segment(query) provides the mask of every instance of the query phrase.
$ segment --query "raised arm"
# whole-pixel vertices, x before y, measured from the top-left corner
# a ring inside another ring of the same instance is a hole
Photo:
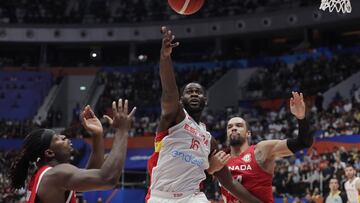
[[[103,128],[101,123],[94,113],[90,106],[88,104],[81,113],[80,115],[80,119],[84,128],[91,134],[92,138],[92,149],[91,154],[86,166],[87,169],[99,169],[102,165],[104,161],[104,145],[103,132]]]
[[[172,49],[178,46],[180,42],[173,43],[174,38],[175,40],[175,35],[173,35],[171,30],[170,30],[165,27],[161,27],[161,33],[163,34],[161,51],[160,52],[160,76],[162,89],[161,102],[161,119],[159,124],[158,131],[162,131],[168,129],[171,125],[176,119],[181,120],[186,116],[180,107],[180,103],[179,102],[180,98],[178,88],[177,86],[171,58]],[[180,118],[177,117],[180,113]]]
[[[302,93],[292,92],[292,97],[290,100],[290,110],[293,115],[297,118],[299,127],[298,137],[284,140],[271,140],[263,141],[258,143],[255,149],[255,155],[258,162],[263,162],[269,159],[272,159],[276,157],[283,157],[291,155],[295,153],[300,150],[311,147],[313,142],[313,134],[310,129],[310,126],[307,119],[305,117],[305,105]]]
[[[121,99],[120,99],[117,106],[116,102],[113,102],[112,107],[114,116],[112,121],[112,125],[116,130],[114,141],[110,154],[104,162],[100,169],[96,169],[84,170],[68,164],[61,164],[50,170],[46,176],[47,183],[55,185],[61,185],[62,189],[66,190],[85,191],[104,189],[111,189],[118,183],[125,160],[127,147],[128,131],[131,126],[132,118],[135,111],[135,107],[128,115],[128,102],[126,99],[124,105]]]

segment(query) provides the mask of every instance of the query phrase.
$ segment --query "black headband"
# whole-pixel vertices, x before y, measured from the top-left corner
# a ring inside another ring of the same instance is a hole
[[[47,150],[50,146],[52,139],[55,134],[55,131],[50,129],[44,129],[44,131],[41,135],[41,143],[40,141],[42,149],[40,153],[41,153],[41,155],[43,154],[45,150]]]

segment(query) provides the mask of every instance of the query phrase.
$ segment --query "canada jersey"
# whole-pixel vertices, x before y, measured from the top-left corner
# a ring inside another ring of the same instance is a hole
[[[30,180],[28,187],[26,198],[26,203],[36,203],[37,201],[37,192],[42,179],[44,174],[53,167],[46,165],[41,167],[33,174],[33,175]],[[65,197],[65,203],[76,203],[76,199],[75,192],[73,191],[67,191],[64,193]]]
[[[348,200],[349,203],[360,203],[360,196],[359,192],[356,188],[355,182],[360,181],[360,179],[359,177],[355,177],[351,182],[349,180],[345,182],[345,185],[344,185]]]
[[[255,196],[264,202],[269,203],[273,203],[274,201],[272,191],[272,175],[265,171],[257,164],[254,153],[255,145],[252,145],[246,150],[237,157],[233,157],[228,161],[227,165],[231,173],[233,178],[240,182],[245,188]],[[228,192],[225,188],[221,186],[221,192],[226,203],[240,203],[240,201],[235,197]]]
[[[208,157],[210,152],[211,137],[210,133],[206,131],[205,125],[196,123],[185,111],[185,117],[183,121],[163,132],[157,133],[155,140],[155,152],[149,160],[148,163],[148,168],[151,178],[151,183],[147,199],[152,191],[175,192],[182,194],[199,191],[199,183],[206,178],[204,171],[209,167]]]

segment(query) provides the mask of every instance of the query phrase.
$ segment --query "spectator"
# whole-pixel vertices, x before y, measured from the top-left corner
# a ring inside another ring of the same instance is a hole
[[[346,194],[340,191],[339,188],[339,183],[337,179],[336,178],[332,178],[330,181],[329,185],[330,191],[326,198],[325,203],[347,203],[347,201]]]

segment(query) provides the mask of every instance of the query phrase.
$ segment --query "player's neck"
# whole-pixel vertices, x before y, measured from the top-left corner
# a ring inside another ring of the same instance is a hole
[[[202,112],[198,112],[200,113],[193,113],[190,115],[191,117],[195,122],[199,124],[200,122]]]
[[[338,190],[334,190],[336,191],[331,191],[331,195],[334,195],[338,193],[340,191]]]
[[[231,152],[230,154],[233,156],[238,156],[243,152],[249,148],[249,145],[245,143],[246,144],[234,146],[230,146]]]
[[[57,160],[53,159],[53,160],[47,162],[43,162],[38,165],[42,166],[47,165],[51,167],[53,167],[59,164],[60,164]]]

